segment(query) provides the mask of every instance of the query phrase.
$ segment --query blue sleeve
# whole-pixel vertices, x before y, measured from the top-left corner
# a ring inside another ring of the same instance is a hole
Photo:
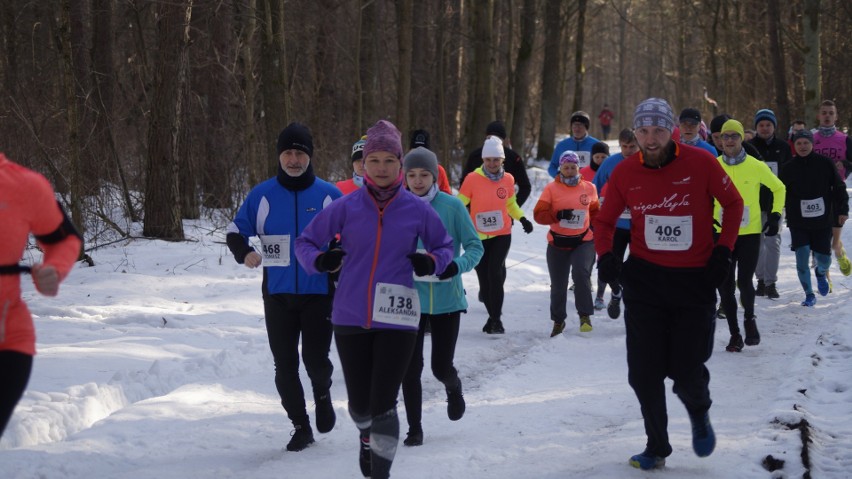
[[[548,169],[550,176],[555,178],[558,173],[559,169],[559,159],[563,152],[567,150],[567,146],[565,140],[558,142],[554,150],[553,155],[552,155]]]
[[[599,168],[594,177],[592,181],[596,188],[599,196],[603,187],[607,182],[611,172],[614,161],[610,161],[614,156],[610,156],[605,159]]]

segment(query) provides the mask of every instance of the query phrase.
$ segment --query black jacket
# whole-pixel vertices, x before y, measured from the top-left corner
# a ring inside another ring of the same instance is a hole
[[[792,160],[792,154],[789,145],[773,136],[769,142],[757,136],[747,142],[757,150],[760,154],[757,158],[762,159],[777,175],[781,168]],[[773,197],[771,190],[761,185],[759,202],[762,212],[770,212],[772,207]]]
[[[517,202],[519,206],[523,205],[531,193],[531,186],[530,182],[523,159],[512,149],[504,146],[504,150],[506,157],[504,163],[504,170],[513,176],[515,183],[518,188],[517,195]],[[463,183],[466,176],[482,165],[482,148],[478,148],[470,154],[464,167],[459,185]]]
[[[848,215],[849,210],[848,197],[845,184],[838,174],[832,159],[813,153],[805,157],[796,156],[781,169],[779,177],[786,186],[786,197],[785,206],[788,225],[792,228],[812,229],[829,228],[833,226],[833,218],[839,215]],[[801,201],[818,199],[822,197],[826,210],[826,214],[811,218],[803,217]]]

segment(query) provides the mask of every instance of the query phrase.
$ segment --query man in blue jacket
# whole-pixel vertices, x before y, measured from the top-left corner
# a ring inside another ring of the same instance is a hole
[[[600,141],[587,133],[590,127],[590,118],[587,112],[581,111],[572,113],[570,120],[571,130],[571,135],[558,143],[555,148],[549,164],[548,171],[551,177],[555,178],[559,170],[559,159],[564,152],[568,150],[575,151],[580,159],[579,167],[582,168],[589,165],[591,161],[591,154],[592,146]]]
[[[315,177],[311,163],[313,148],[312,137],[308,127],[298,123],[291,123],[279,135],[277,145],[279,168],[278,175],[259,184],[250,192],[227,231],[227,243],[237,262],[252,268],[263,266],[262,290],[267,333],[275,367],[275,383],[283,405],[295,429],[286,448],[290,451],[301,451],[314,441],[299,372],[299,343],[301,335],[303,361],[311,381],[315,403],[315,418],[317,430],[325,434],[333,429],[336,418],[330,395],[331,377],[333,369],[329,354],[332,332],[331,317],[333,286],[328,274],[308,275],[293,253],[295,239],[319,212],[342,194],[335,186]],[[252,236],[258,237],[262,245],[261,252],[254,251],[247,240]]]

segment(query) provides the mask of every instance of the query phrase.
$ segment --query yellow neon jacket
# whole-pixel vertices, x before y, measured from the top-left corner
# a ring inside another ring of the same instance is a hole
[[[773,202],[771,212],[780,214],[784,206],[786,190],[785,185],[776,177],[765,163],[747,154],[745,159],[742,163],[732,166],[725,163],[722,155],[717,158],[724,170],[731,179],[743,199],[744,207],[742,220],[740,224],[739,235],[758,234],[762,233],[763,225],[761,220],[760,197],[760,188],[762,184],[773,192]],[[714,206],[715,231],[719,232],[720,228],[722,211],[718,200]]]

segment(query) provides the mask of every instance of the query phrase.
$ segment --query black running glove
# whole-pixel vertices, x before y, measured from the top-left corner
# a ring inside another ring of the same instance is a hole
[[[622,261],[611,252],[608,252],[601,256],[598,261],[598,279],[610,285],[618,284],[622,266]]]
[[[781,216],[778,212],[774,212],[769,215],[765,224],[763,228],[763,233],[768,237],[776,236],[778,233]]]
[[[727,278],[730,273],[732,263],[731,250],[723,245],[716,245],[713,250],[707,264],[707,271],[708,279],[714,288],[719,288]]]
[[[523,229],[526,234],[530,234],[533,230],[533,226],[531,222],[526,218],[525,217],[521,217],[519,221],[522,225]]]
[[[573,209],[564,209],[557,212],[557,219],[562,220],[570,221],[574,216]]]
[[[435,263],[431,256],[421,253],[413,253],[408,255],[407,255],[413,266],[415,275],[420,276],[427,276],[433,274],[435,271]]]
[[[343,256],[345,256],[346,252],[339,248],[337,249],[333,249],[319,255],[315,261],[315,266],[318,271],[323,272],[335,272],[339,270],[342,265]]]
[[[459,274],[459,270],[458,266],[455,261],[451,261],[442,273],[437,277],[442,280],[451,278]]]

